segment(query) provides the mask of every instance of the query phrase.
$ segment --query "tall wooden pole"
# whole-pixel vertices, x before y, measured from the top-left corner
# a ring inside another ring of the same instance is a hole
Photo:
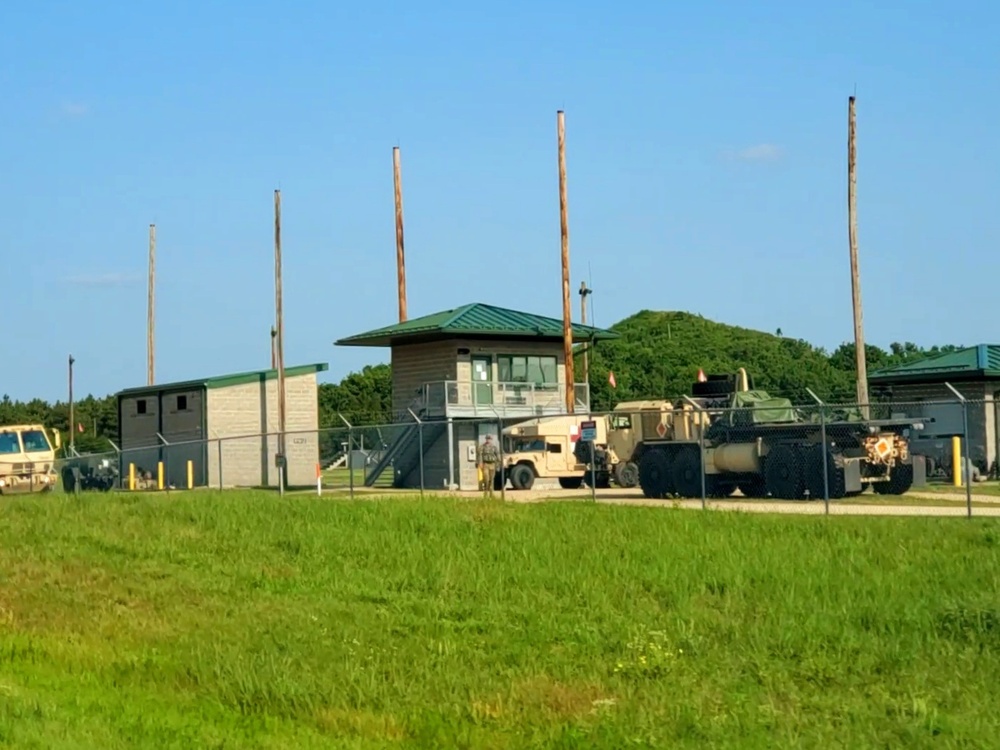
[[[73,367],[75,360],[73,356],[69,354],[68,361],[68,389],[69,411],[69,455],[72,457],[75,453],[75,436],[76,432],[75,413],[75,408],[73,390]]]
[[[866,355],[863,330],[863,321],[858,253],[856,201],[856,131],[855,96],[849,96],[848,148],[848,210],[850,257],[856,365],[856,398],[866,419],[869,415],[869,402],[867,378]]]
[[[581,322],[585,327],[588,323],[587,314],[587,296],[592,293],[592,289],[588,289],[586,282],[581,282],[581,287],[579,292],[581,299]],[[583,369],[581,382],[585,383],[589,383],[589,350],[585,348],[583,354]]]
[[[147,328],[147,385],[153,385],[155,379],[154,375],[155,371],[155,261],[156,231],[155,224],[149,224],[148,274]]]
[[[403,209],[401,181],[400,147],[393,147],[393,154],[395,211],[396,250],[397,262],[398,306],[399,322],[405,322],[407,318],[407,307],[404,248]]]
[[[274,199],[275,222],[274,227],[275,261],[275,279],[276,329],[277,333],[276,344],[278,399],[278,446],[277,451],[281,458],[281,464],[279,468],[279,492],[283,495],[285,479],[284,463],[285,449],[285,388],[283,334],[282,283],[281,232],[281,203],[280,190],[274,190]]]
[[[569,236],[565,152],[565,118],[563,110],[558,110],[557,115],[559,193],[561,235],[562,290],[563,304],[563,323],[566,413],[573,414],[575,403],[575,383],[572,344],[572,331],[570,299]]]

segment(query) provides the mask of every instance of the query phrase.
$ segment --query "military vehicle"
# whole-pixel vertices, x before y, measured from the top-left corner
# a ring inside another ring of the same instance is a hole
[[[117,487],[119,473],[116,461],[107,458],[95,459],[91,456],[81,456],[64,463],[61,470],[63,488],[67,491],[73,491],[75,486],[84,491],[93,490],[106,492]]]
[[[577,489],[591,481],[592,474],[589,455],[589,444],[574,438],[579,435],[580,423],[589,417],[578,415],[567,415],[532,419],[503,428],[504,450],[503,461],[506,476],[514,489],[530,489],[536,479],[558,479],[560,486],[566,489]],[[597,487],[609,487],[611,473],[613,469],[612,460],[606,449],[606,428],[604,419],[597,418],[597,439],[595,443],[597,462],[595,475]]]
[[[653,401],[619,405],[612,416],[615,426],[609,433],[609,445],[621,462],[636,464],[643,494],[648,498],[687,497],[730,497],[738,488],[743,496],[785,499],[823,498],[828,491],[831,500],[859,494],[869,485],[879,494],[902,495],[917,481],[915,463],[909,449],[908,430],[922,428],[921,420],[874,420],[841,411],[827,416],[824,425],[817,414],[804,414],[787,400],[756,389],[743,367],[734,375],[712,375],[695,383],[691,395],[672,401]],[[824,482],[824,451],[827,470]]]
[[[54,430],[51,442],[45,427],[40,424],[0,426],[0,495],[47,492],[53,489],[57,481],[57,474],[55,468],[55,450],[62,446],[59,432]]]

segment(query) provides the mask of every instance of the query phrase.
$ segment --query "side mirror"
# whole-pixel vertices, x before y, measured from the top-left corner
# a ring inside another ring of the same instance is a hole
[[[61,435],[58,430],[53,428],[54,444],[56,449],[60,449],[62,444],[61,441]]]

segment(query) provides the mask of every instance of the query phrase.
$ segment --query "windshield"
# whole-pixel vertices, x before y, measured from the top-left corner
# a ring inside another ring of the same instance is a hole
[[[44,432],[40,430],[25,430],[21,435],[25,453],[36,452],[46,452],[52,449]]]
[[[17,433],[13,432],[2,432],[0,435],[0,454],[11,454],[20,453],[21,451]]]
[[[611,428],[618,430],[629,429],[632,427],[631,420],[631,415],[627,414],[616,414],[611,416]]]

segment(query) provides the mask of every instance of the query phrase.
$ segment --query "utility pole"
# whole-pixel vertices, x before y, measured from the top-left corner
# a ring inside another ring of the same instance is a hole
[[[275,217],[274,222],[275,263],[276,347],[278,400],[278,443],[277,448],[278,464],[279,495],[284,495],[285,474],[285,389],[283,335],[282,287],[281,228],[281,205],[280,190],[275,189],[274,194],[274,205]]]
[[[572,343],[572,330],[570,301],[569,239],[565,152],[565,116],[563,110],[558,110],[557,117],[559,195],[561,240],[564,359],[566,402],[566,414],[573,414],[575,403],[575,385]]]
[[[75,433],[76,433],[74,400],[73,389],[73,367],[75,360],[73,356],[69,354],[68,361],[68,389],[69,411],[69,429],[70,433],[69,442],[69,453],[71,458],[75,453]]]
[[[869,403],[865,346],[864,342],[863,323],[857,236],[856,191],[856,131],[855,96],[851,95],[849,100],[848,145],[848,209],[850,260],[856,364],[856,397],[863,415],[867,419],[869,415]]]
[[[399,322],[405,322],[407,318],[407,306],[404,249],[403,210],[401,178],[400,150],[398,146],[393,148],[394,187],[395,207],[395,219],[398,293],[398,306]]]
[[[155,326],[155,263],[156,231],[155,224],[149,224],[148,274],[147,334],[147,385],[154,385],[155,342],[154,338]]]
[[[582,284],[579,292],[581,299],[581,322],[585,327],[588,323],[587,316],[587,296],[591,294],[593,290],[589,289],[585,281],[580,283]],[[589,383],[589,353],[588,348],[585,348],[583,354],[583,365],[582,382]]]

